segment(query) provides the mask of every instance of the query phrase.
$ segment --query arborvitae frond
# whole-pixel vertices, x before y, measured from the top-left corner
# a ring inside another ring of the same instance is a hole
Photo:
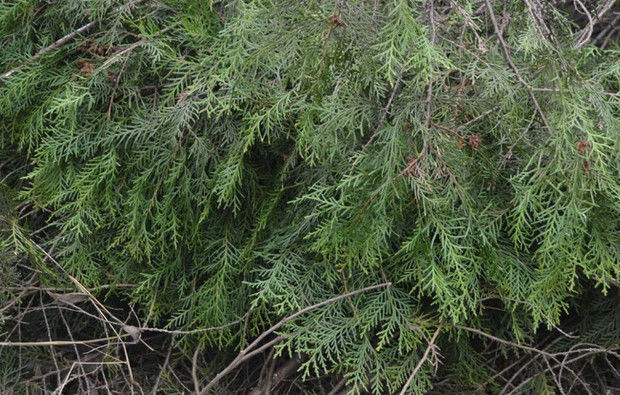
[[[615,10],[609,2],[447,0],[333,1],[64,0],[60,1],[12,0],[0,3],[0,235],[0,318],[6,342],[102,339],[106,341],[14,349],[0,342],[0,391],[31,389],[88,392],[99,384],[121,393],[158,388],[163,392],[208,391],[320,392],[337,386],[350,393],[440,392],[559,391],[612,391],[620,332],[615,316],[620,272],[617,255],[619,202],[618,149],[620,72]],[[77,362],[91,357],[102,364],[89,371]]]

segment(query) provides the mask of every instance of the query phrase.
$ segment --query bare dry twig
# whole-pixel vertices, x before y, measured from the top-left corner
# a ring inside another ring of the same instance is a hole
[[[267,345],[271,346],[276,343],[275,340],[281,341],[277,338],[252,352],[250,351],[253,349],[270,334],[281,328],[285,324],[304,314],[305,313],[335,302],[361,293],[376,290],[382,288],[388,287],[392,284],[388,282],[363,288],[344,294],[334,297],[302,309],[295,313],[284,318],[274,325],[259,335],[253,342],[240,352],[236,358],[225,368],[216,375],[200,392],[200,394],[207,394],[223,377],[229,373],[242,362],[246,358],[258,351],[266,348]]]
[[[490,18],[505,56],[507,62],[514,72],[519,82],[526,88],[531,99],[545,126],[549,132],[552,132],[551,128],[534,93],[533,93],[532,88],[523,78],[519,70],[513,61],[504,38],[491,4],[489,0],[484,0],[489,13]]]
[[[595,26],[612,7],[616,1],[614,0],[608,0],[601,8],[593,19],[590,13],[584,5],[580,0],[574,0],[584,12],[589,22],[581,31],[577,33],[577,43],[575,44],[575,48],[579,48],[581,47],[590,41]]]
[[[435,342],[442,328],[443,324],[442,322],[438,327],[431,338],[425,351],[422,357],[418,363],[409,377],[407,381],[400,392],[400,395],[404,395],[409,387],[411,383],[424,363],[428,358],[431,352],[435,346]]]
[[[27,65],[39,59],[40,57],[49,52],[60,47],[70,41],[77,36],[81,34],[86,32],[96,25],[97,21],[91,21],[74,31],[68,34],[56,41],[52,44],[46,47],[41,49],[34,55],[18,66],[13,69],[6,72],[0,75],[0,80],[7,78],[24,68]]]

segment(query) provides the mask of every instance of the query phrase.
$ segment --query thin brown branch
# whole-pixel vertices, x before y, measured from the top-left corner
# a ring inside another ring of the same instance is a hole
[[[393,101],[395,97],[396,92],[398,89],[402,79],[405,68],[406,67],[402,67],[399,73],[392,89],[389,97],[385,107],[381,111],[380,119],[369,139],[365,144],[362,149],[361,153],[363,153],[372,143],[376,137],[381,128],[382,128]]]
[[[544,113],[541,108],[536,97],[532,91],[532,87],[525,81],[516,65],[511,58],[507,43],[506,43],[491,4],[489,0],[484,0],[489,13],[490,18],[497,35],[505,57],[507,62],[514,72],[518,80],[527,90],[529,95],[545,126],[550,133],[552,131]]]
[[[245,355],[240,361],[241,362],[242,362],[253,357],[254,356],[259,354],[270,348],[284,339],[284,337],[282,336],[278,336],[273,339],[267,343],[266,343],[257,349]]]
[[[507,160],[511,158],[513,154],[513,150],[518,143],[522,140],[529,131],[531,127],[534,122],[536,114],[536,112],[534,112],[527,126],[514,142],[514,143],[509,146],[507,151],[505,155],[502,156],[500,160],[499,165],[500,168],[504,166]]]
[[[343,388],[346,383],[347,379],[348,378],[344,377],[329,391],[328,395],[335,395]]]
[[[478,387],[479,392],[480,391],[485,388],[488,384],[494,380],[499,377],[503,377],[504,374],[512,369],[517,365],[522,364],[520,369],[507,381],[506,387],[510,386],[512,382],[516,376],[540,355],[536,355],[525,362],[524,360],[527,356],[522,357],[517,359],[505,368],[498,372],[488,379]],[[563,339],[557,336],[547,347],[547,348]],[[549,339],[547,338],[539,343],[539,346],[546,342]]]
[[[0,342],[0,346],[15,347],[22,347],[31,346],[35,347],[42,346],[46,347],[49,346],[77,345],[82,345],[96,343],[105,342],[118,339],[118,336],[109,336],[109,337],[81,340],[73,340],[75,341],[67,340],[38,341],[30,342],[14,342],[6,341]],[[124,334],[119,337],[125,337],[129,336],[129,334]]]
[[[57,376],[57,383],[61,383],[61,377],[60,375],[58,362],[56,352],[53,346],[49,345],[51,358],[57,371],[59,372]],[[52,341],[51,330],[45,309],[42,310],[46,331],[49,341]],[[41,293],[39,293],[39,301],[41,306],[43,306],[43,301]]]
[[[289,377],[296,372],[301,363],[299,357],[295,356],[285,363],[274,373],[270,377],[271,384],[269,388],[268,386],[266,392],[268,395],[273,387],[274,390],[278,385]]]
[[[587,25],[577,34],[578,40],[576,44],[575,43],[575,48],[579,48],[586,44],[590,41],[595,26],[612,7],[616,2],[616,0],[608,0],[599,11],[593,19],[590,13],[584,5],[580,0],[574,0],[584,12],[589,21]]]
[[[267,371],[269,367],[269,363],[268,362],[272,360],[275,353],[275,348],[272,348],[267,356],[267,358],[265,359],[259,375],[259,381],[257,387],[258,388],[262,389],[263,393],[266,386],[265,382],[269,380],[268,376]]]
[[[435,346],[435,342],[440,332],[443,325],[443,321],[438,327],[431,338],[425,351],[422,357],[418,363],[409,377],[407,381],[400,392],[400,395],[404,395],[411,384],[411,383],[424,363],[428,358],[432,350]]]
[[[430,121],[430,124],[442,130],[447,131],[451,133],[460,139],[463,139],[464,137],[454,130],[436,123],[432,121]]]
[[[7,78],[19,71],[29,64],[34,62],[47,53],[62,46],[81,34],[86,32],[96,25],[98,21],[91,21],[72,32],[64,36],[50,45],[41,49],[31,57],[18,66],[0,75],[0,80]],[[120,11],[124,7],[129,7],[137,5],[143,2],[145,0],[138,0],[119,8]]]
[[[67,321],[65,317],[62,309],[58,308],[59,315],[65,327],[70,340],[75,341],[72,333],[71,328]],[[77,362],[81,365],[78,365],[82,373],[82,376],[86,376],[87,374],[82,365],[81,366],[82,360],[77,345],[73,344],[73,349],[76,356]],[[92,390],[91,385],[89,380],[84,380],[90,392]],[[81,387],[81,381],[80,384]]]
[[[430,126],[431,118],[431,101],[433,93],[433,83],[432,76],[430,76],[428,85],[427,89],[426,106],[425,126],[427,130]],[[429,40],[431,45],[435,45],[436,41],[437,33],[434,15],[434,0],[429,0],[429,13],[430,35]]]
[[[198,368],[198,358],[201,347],[201,344],[198,344],[193,354],[192,361],[192,366],[191,370],[192,378],[193,383],[195,392],[198,393],[200,392],[200,381],[198,378],[197,370]]]
[[[557,376],[554,374],[552,374],[552,378],[556,384],[557,388],[559,391],[561,395],[566,395],[566,392],[565,392],[561,383]],[[543,357],[543,360],[547,366],[550,372],[552,372],[552,368],[548,360],[548,359]]]
[[[210,327],[206,328],[202,328],[191,330],[172,330],[160,328],[150,327],[137,327],[135,328],[141,332],[149,331],[147,332],[156,332],[169,334],[176,335],[185,335],[201,333],[212,331],[219,330],[241,323],[243,320],[243,318],[237,320],[218,326]]]
[[[124,326],[126,324],[114,315],[85,287],[73,276],[69,273],[44,249],[32,240],[33,245],[37,247],[45,256],[48,259],[56,265],[74,284],[80,291],[88,295],[89,299],[102,318],[106,319],[106,314],[120,324]],[[125,335],[121,335],[113,325],[110,325],[111,330],[113,331],[117,338],[125,356],[125,362],[129,375],[129,379],[131,383],[130,390],[132,394],[134,393],[133,386],[137,386],[143,393],[139,384],[135,381],[127,349],[126,344],[122,339]]]
[[[344,294],[334,297],[302,309],[295,313],[284,318],[274,325],[259,335],[253,342],[240,352],[236,358],[225,368],[216,375],[200,392],[200,394],[207,394],[221,379],[223,377],[229,373],[243,361],[245,356],[252,355],[251,351],[269,335],[277,330],[287,323],[308,312],[346,298],[365,292],[376,290],[382,288],[388,287],[392,284],[388,282],[375,285],[363,288]],[[261,350],[264,346],[256,350],[256,351]]]
[[[484,45],[484,42],[478,33],[475,25],[469,16],[465,11],[458,3],[453,0],[450,0],[451,5],[456,8],[458,12],[463,18],[466,24],[471,30],[478,41],[478,48],[482,53],[486,52],[486,49]]]
[[[534,22],[534,25],[540,35],[544,37],[551,37],[551,32],[545,22],[543,15],[543,6],[536,0],[524,0],[527,8]]]
[[[151,392],[151,395],[156,395],[159,384],[164,373],[168,367],[168,366],[170,359],[171,354],[174,347],[171,345],[168,351],[165,359],[161,369],[157,377],[154,385]]]
[[[478,329],[468,327],[455,324],[454,327],[463,330],[483,336],[500,343],[532,352],[537,353],[550,358],[554,358],[554,354],[546,352],[546,351],[523,345],[510,341],[494,336]]]
[[[557,357],[572,354],[584,352],[603,353],[608,353],[615,356],[620,357],[618,354],[612,351],[615,348],[604,348],[597,345],[579,344],[580,345],[587,345],[588,348],[575,349],[571,348],[570,350],[566,351],[552,353],[532,347],[520,344],[494,336],[481,330],[456,324],[453,324],[453,327],[483,336],[495,341],[501,343],[517,348],[536,353],[555,360]]]
[[[41,291],[48,291],[57,292],[70,291],[75,288],[59,287],[44,287],[29,285],[23,285],[25,286],[3,287],[3,289],[8,290],[18,290]],[[98,286],[88,289],[93,292],[105,289],[128,288],[136,287],[138,284],[106,284]]]
[[[13,69],[6,72],[0,75],[0,80],[7,78],[19,71],[29,64],[39,59],[40,57],[49,52],[60,47],[70,41],[77,36],[87,31],[96,25],[97,21],[91,21],[74,31],[64,36],[50,45],[41,49],[34,55],[18,66]]]
[[[101,69],[105,68],[111,64],[115,61],[120,57],[132,51],[142,45],[148,42],[148,37],[144,37],[125,48],[116,53],[111,57],[104,62],[100,67]],[[179,24],[176,23],[159,31],[158,34],[163,34],[174,28]]]
[[[123,63],[119,72],[116,76],[115,78],[115,82],[113,90],[109,100],[107,112],[107,123],[109,123],[111,119],[112,112],[112,108],[114,101],[114,97],[116,93],[117,89],[123,73],[129,60],[129,56],[128,56]]]
[[[578,42],[575,44],[575,48],[579,48],[587,43],[591,38],[595,22],[594,21],[589,11],[585,6],[580,0],[573,0],[581,9],[588,20],[588,23],[584,29],[584,30],[579,33],[580,38]]]
[[[567,361],[557,362],[555,365],[551,366],[551,370],[558,368],[563,364],[565,365],[570,364],[576,361],[590,356],[599,353],[605,352],[610,353],[618,358],[620,358],[619,354],[614,353],[607,349],[602,349],[593,351],[581,350],[586,352],[579,356]],[[521,381],[515,388],[507,394],[510,395],[520,392],[521,387],[522,388],[538,376],[547,372],[548,368],[544,370],[540,370],[530,377]],[[506,392],[504,387],[502,394]]]

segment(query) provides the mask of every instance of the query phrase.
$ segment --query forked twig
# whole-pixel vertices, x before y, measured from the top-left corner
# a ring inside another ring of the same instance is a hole
[[[259,335],[252,343],[242,350],[234,360],[225,368],[216,375],[199,393],[203,395],[208,393],[221,379],[235,368],[247,357],[259,351],[265,349],[267,345],[271,346],[282,339],[276,338],[253,352],[251,352],[256,346],[270,334],[282,327],[283,325],[308,312],[343,299],[362,293],[390,286],[391,282],[387,282],[363,288],[328,299],[300,310],[297,312],[284,318],[274,325]]]
[[[589,22],[577,35],[578,39],[577,43],[575,44],[575,48],[579,48],[589,42],[592,36],[594,26],[598,23],[601,19],[612,7],[616,1],[614,0],[608,0],[599,11],[594,19],[590,15],[587,9],[580,0],[575,0],[583,10],[588,18]],[[609,25],[613,27],[613,23]]]
[[[435,342],[440,332],[443,325],[443,321],[438,327],[431,338],[425,351],[422,357],[418,363],[409,377],[407,381],[400,392],[400,395],[404,395],[409,387],[411,383],[424,363],[428,358],[431,351],[435,346]]]

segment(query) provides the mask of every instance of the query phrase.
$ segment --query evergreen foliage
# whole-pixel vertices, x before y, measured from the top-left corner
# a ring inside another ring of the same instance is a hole
[[[497,392],[601,392],[618,390],[620,324],[618,311],[619,111],[620,65],[613,2],[580,1],[400,0],[254,0],[240,1],[1,0],[0,7],[0,297],[1,307],[0,389],[83,392],[101,385],[120,393],[147,391],[221,393],[260,391],[321,393],[335,388],[353,393]],[[108,342],[46,345],[45,341],[103,339]],[[265,334],[267,330],[298,311],[298,315]],[[238,360],[247,348],[255,357]],[[29,347],[15,342],[45,342]],[[351,293],[318,307],[312,306]]]

